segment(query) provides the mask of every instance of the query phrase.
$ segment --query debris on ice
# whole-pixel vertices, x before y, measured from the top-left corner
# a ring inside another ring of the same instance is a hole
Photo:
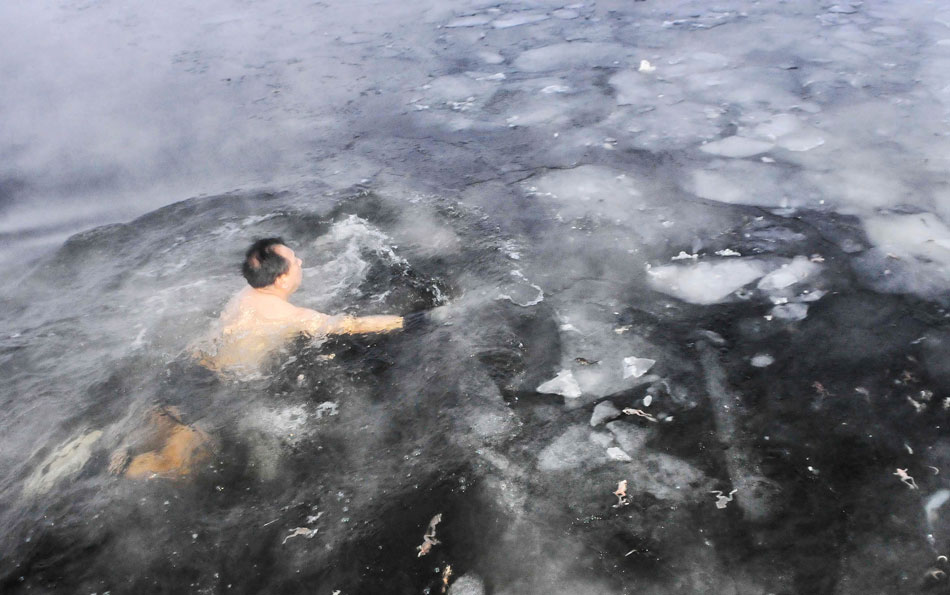
[[[305,527],[298,527],[290,530],[290,534],[286,536],[282,542],[282,544],[286,544],[287,540],[294,537],[299,536],[303,536],[311,540],[317,533],[319,529],[312,529]]]
[[[417,557],[421,557],[429,553],[432,547],[440,543],[440,541],[435,538],[436,526],[441,522],[442,516],[440,512],[434,516],[430,521],[427,529],[423,537],[423,544],[417,547],[418,553]]]
[[[563,369],[552,379],[539,385],[536,390],[540,393],[561,395],[567,398],[579,398],[582,394],[580,387],[571,370]]]

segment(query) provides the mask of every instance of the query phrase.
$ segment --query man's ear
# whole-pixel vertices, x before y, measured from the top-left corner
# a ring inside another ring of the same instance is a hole
[[[274,284],[275,285],[282,289],[286,288],[288,281],[288,275],[289,274],[285,273],[280,275],[275,279]]]

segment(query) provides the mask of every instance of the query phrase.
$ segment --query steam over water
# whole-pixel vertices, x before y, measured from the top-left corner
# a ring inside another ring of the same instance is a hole
[[[5,271],[0,313],[0,593],[388,593],[513,594],[716,593],[835,594],[946,592],[950,586],[950,327],[947,309],[950,280],[950,7],[940,2],[491,2],[128,2],[68,0],[44,5],[3,4],[1,37],[0,260]],[[297,305],[358,315],[429,312],[427,324],[401,333],[295,341],[255,378],[220,378],[194,363],[190,352],[243,282],[237,264],[251,239],[282,235],[305,263]],[[108,473],[112,453],[134,444],[155,406],[169,407],[210,437],[211,455],[185,479],[129,479]]]

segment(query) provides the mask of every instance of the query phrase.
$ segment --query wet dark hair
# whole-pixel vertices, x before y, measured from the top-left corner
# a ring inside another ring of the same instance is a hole
[[[275,246],[286,245],[283,239],[278,236],[256,240],[247,251],[242,266],[242,273],[244,277],[252,287],[257,288],[266,287],[273,284],[279,276],[287,272],[291,264],[286,258],[275,252]]]

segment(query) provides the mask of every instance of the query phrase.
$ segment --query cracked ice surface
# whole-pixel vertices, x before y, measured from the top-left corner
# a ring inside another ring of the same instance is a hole
[[[10,273],[0,299],[0,588],[1,592],[376,592],[607,593],[802,592],[840,595],[946,589],[944,554],[950,535],[944,478],[950,463],[950,299],[950,8],[935,0],[855,2],[663,1],[607,2],[304,2],[296,0],[139,3],[62,0],[55,3],[2,3],[0,20],[17,24],[0,36],[4,133],[0,137],[0,258]],[[394,335],[296,340],[274,355],[271,367],[250,379],[224,382],[191,362],[190,347],[243,282],[235,270],[252,237],[284,236],[306,263],[297,305],[357,315],[429,311],[424,328]],[[172,407],[211,438],[214,455],[186,478],[134,482],[108,474],[112,454],[153,448],[141,422],[155,404]],[[438,543],[421,559],[416,548],[439,513]],[[916,480],[914,491],[894,476],[897,468]],[[715,493],[735,498],[717,509]]]

